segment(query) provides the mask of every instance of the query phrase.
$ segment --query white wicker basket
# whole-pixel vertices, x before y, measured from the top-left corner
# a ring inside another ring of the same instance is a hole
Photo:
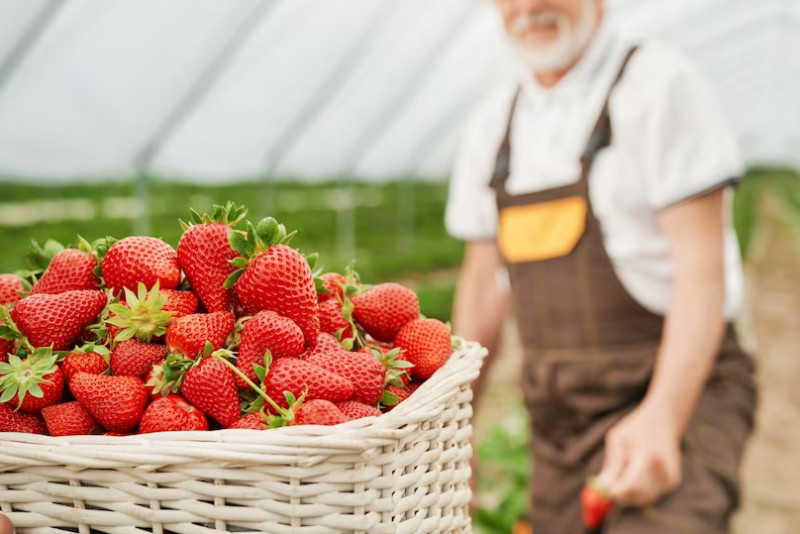
[[[266,431],[238,430],[166,433],[124,437],[93,436],[53,437],[14,433],[0,433],[0,509],[9,516],[20,534],[62,534],[67,531],[89,534],[94,531],[116,534],[164,533],[207,534],[216,531],[321,534],[471,532],[469,520],[472,394],[469,384],[477,377],[485,352],[477,343],[465,342],[439,371],[406,400],[389,413],[331,427],[311,426],[290,427]]]

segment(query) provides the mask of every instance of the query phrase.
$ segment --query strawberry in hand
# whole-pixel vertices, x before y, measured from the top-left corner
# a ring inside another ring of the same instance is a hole
[[[614,503],[606,490],[599,485],[596,478],[590,477],[581,492],[580,497],[583,521],[586,528],[592,533],[599,533],[607,516],[614,510]]]

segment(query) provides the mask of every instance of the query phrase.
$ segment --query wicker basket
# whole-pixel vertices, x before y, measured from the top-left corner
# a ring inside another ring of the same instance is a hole
[[[0,433],[0,509],[9,516],[19,533],[54,534],[69,531],[85,534],[95,531],[116,534],[162,533],[205,534],[212,531],[327,534],[347,532],[378,534],[389,533],[472,532],[468,513],[471,446],[471,382],[477,377],[485,352],[477,343],[463,342],[446,364],[408,399],[386,414],[330,427],[312,426],[289,427],[267,431],[235,430],[166,433],[124,437],[91,436],[53,437],[13,433]]]

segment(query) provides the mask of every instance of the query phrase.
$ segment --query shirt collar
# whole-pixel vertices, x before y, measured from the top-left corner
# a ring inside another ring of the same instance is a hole
[[[528,68],[520,64],[523,91],[538,100],[546,100],[574,94],[583,95],[590,91],[607,68],[613,56],[617,35],[608,21],[603,21],[598,29],[597,33],[580,59],[555,86],[549,88],[541,87]]]

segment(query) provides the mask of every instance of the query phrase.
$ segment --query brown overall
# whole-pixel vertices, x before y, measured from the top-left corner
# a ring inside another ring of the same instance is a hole
[[[515,96],[491,185],[496,191],[499,211],[498,246],[508,268],[518,324],[524,348],[523,390],[532,428],[531,446],[534,462],[530,517],[534,534],[583,534],[578,493],[589,475],[598,474],[603,460],[604,436],[609,429],[642,401],[650,380],[662,334],[664,318],[649,311],[631,297],[618,278],[604,246],[601,226],[592,210],[587,183],[595,155],[612,141],[608,97],[581,160],[582,173],[578,183],[522,195],[510,195],[504,187],[509,174],[510,134],[516,100]],[[726,533],[729,516],[739,503],[738,470],[745,442],[752,429],[756,396],[752,362],[739,346],[729,326],[717,360],[682,441],[682,483],[678,489],[655,504],[643,509],[623,509],[604,530],[609,534]],[[609,92],[610,97],[635,49],[630,52]]]

